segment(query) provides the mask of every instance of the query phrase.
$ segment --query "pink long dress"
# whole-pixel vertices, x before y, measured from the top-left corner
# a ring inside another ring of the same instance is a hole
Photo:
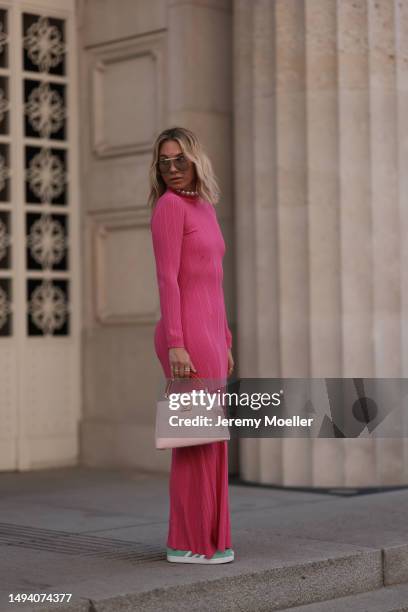
[[[213,205],[197,196],[182,196],[169,187],[157,201],[152,214],[151,227],[161,308],[161,318],[156,327],[154,338],[155,349],[166,378],[170,378],[169,347],[184,347],[189,354],[200,378],[226,380],[228,365],[227,349],[232,346],[232,336],[228,326],[224,302],[222,261],[225,251],[225,244]],[[231,546],[228,486],[228,442],[222,442],[172,449],[171,469],[169,483],[170,507],[167,546],[173,548],[211,556],[218,550],[223,551]]]

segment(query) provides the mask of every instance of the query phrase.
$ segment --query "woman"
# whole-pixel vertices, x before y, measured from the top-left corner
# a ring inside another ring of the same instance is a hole
[[[226,250],[214,207],[218,199],[219,191],[210,162],[196,136],[185,128],[175,127],[164,131],[156,139],[150,171],[151,190],[148,203],[153,207],[151,227],[160,299],[161,319],[156,326],[154,340],[156,353],[161,363],[166,378],[188,378],[193,371],[202,379],[225,379],[233,372],[234,362],[231,351],[232,336],[227,323],[222,283],[223,279],[222,259]],[[226,441],[173,449],[169,484],[170,502],[169,528],[167,542],[167,560],[171,562],[202,563],[226,563],[234,560],[234,552],[231,548],[228,484],[228,449]]]

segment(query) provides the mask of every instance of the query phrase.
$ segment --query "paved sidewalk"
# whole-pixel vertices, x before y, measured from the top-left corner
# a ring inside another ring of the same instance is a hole
[[[363,600],[377,593],[385,598],[391,593],[407,606],[377,608],[381,610],[408,610],[408,489],[346,497],[321,493],[230,485],[233,545],[236,553],[236,562],[217,566],[168,564],[165,559],[168,509],[167,476],[124,470],[66,468],[22,473],[0,473],[0,611],[23,610],[64,610],[90,612],[132,610],[147,612],[192,610],[242,611],[281,610],[327,600],[344,597],[344,610],[375,610]],[[9,603],[9,593],[73,593],[69,605],[57,603],[27,604]],[[323,603],[305,607],[304,611],[325,610]],[[349,597],[363,602],[361,608],[350,607]],[[332,605],[327,610],[342,610]]]

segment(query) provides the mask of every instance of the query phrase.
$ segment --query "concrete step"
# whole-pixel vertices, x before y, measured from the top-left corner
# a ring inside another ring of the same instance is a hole
[[[408,606],[408,535],[407,530],[408,490],[371,494],[347,499],[314,493],[273,490],[250,487],[231,487],[232,529],[236,557],[234,563],[212,566],[168,564],[164,555],[168,523],[168,477],[145,474],[80,470],[50,470],[43,474],[25,474],[0,480],[0,612],[24,610],[70,612],[182,612],[193,608],[202,612],[267,612],[302,609],[306,612],[325,610],[403,612]],[[8,605],[9,592],[18,593],[72,593],[71,604]]]
[[[61,612],[106,612],[112,610],[126,612],[147,612],[151,610],[170,612],[191,609],[194,604],[197,610],[227,610],[231,612],[267,612],[276,610],[273,604],[259,607],[256,596],[250,607],[244,606],[238,596],[236,602],[226,605],[220,603],[217,595],[211,595],[211,587],[208,585],[209,594],[204,605],[202,599],[193,601],[188,595],[184,604],[174,598],[174,594],[170,597],[163,596],[159,604],[157,600],[159,593],[150,592],[151,602],[145,593],[143,601],[130,597],[113,598],[108,601],[99,601],[85,600],[68,605],[61,605],[51,608],[20,606],[14,610],[53,612],[57,609]],[[408,585],[404,584],[378,589],[373,591],[300,606],[281,608],[275,612],[408,612]]]
[[[295,607],[276,608],[273,599],[273,589],[270,594],[270,602],[265,601],[260,602],[256,588],[253,594],[252,602],[242,600],[237,592],[234,597],[235,601],[229,597],[231,593],[226,593],[224,600],[220,599],[220,595],[212,590],[210,583],[206,587],[206,595],[198,595],[191,591],[186,593],[170,591],[155,590],[138,597],[126,596],[113,598],[109,600],[78,602],[71,605],[58,607],[59,612],[120,612],[147,612],[154,611],[176,612],[195,609],[201,612],[219,610],[231,612],[268,612],[272,611],[281,612],[408,612],[408,584],[391,586],[356,595],[342,597]],[[37,608],[37,612],[54,612],[56,608]],[[248,589],[242,584],[242,592]]]
[[[408,584],[402,584],[383,588],[373,591],[356,595],[338,598],[323,602],[281,609],[290,612],[408,612]]]
[[[201,566],[200,574],[191,575],[191,566],[174,565],[159,561],[144,565],[145,583],[136,587],[137,573],[133,577],[133,588],[122,581],[113,585],[117,594],[111,597],[91,597],[89,610],[93,612],[135,612],[190,612],[194,609],[204,612],[268,612],[291,609],[306,612],[316,612],[321,608],[322,612],[337,611],[357,612],[360,608],[354,606],[361,602],[361,610],[384,612],[401,612],[408,601],[408,584],[383,587],[384,575],[384,556],[381,550],[366,550],[350,554],[338,554],[334,556],[306,561],[298,564],[282,563],[277,566],[240,567],[239,562],[222,566]],[[154,587],[149,581],[163,569],[166,586]],[[78,601],[68,607],[59,607],[60,611],[79,612]],[[49,612],[56,608],[40,606],[36,611]],[[213,571],[215,567],[223,573],[216,578]],[[381,602],[388,596],[388,603],[379,603],[376,609],[372,603]],[[369,607],[365,606],[364,597],[368,598]],[[76,592],[82,599],[83,594]]]

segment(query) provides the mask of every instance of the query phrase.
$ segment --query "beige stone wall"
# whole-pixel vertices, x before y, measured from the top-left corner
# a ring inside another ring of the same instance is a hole
[[[236,191],[235,208],[237,252],[237,323],[241,376],[326,377],[399,377],[407,375],[407,277],[406,273],[407,213],[407,125],[406,112],[408,64],[408,3],[395,0],[266,0],[254,3],[234,0],[234,75],[235,160],[234,175]],[[397,484],[408,480],[408,453],[403,439],[332,440],[280,439],[241,441],[241,472],[247,480],[294,485],[339,486]]]
[[[146,206],[148,190],[148,169],[154,137],[164,128],[178,124],[196,131],[203,141],[215,167],[223,195],[218,214],[227,244],[228,254],[225,259],[225,284],[229,318],[232,325],[233,286],[232,221],[232,47],[231,4],[229,0],[178,1],[174,0],[86,0],[79,3],[80,65],[81,77],[82,235],[84,255],[83,280],[83,348],[84,360],[83,383],[83,415],[80,433],[83,465],[126,465],[155,470],[169,468],[170,451],[155,451],[153,432],[156,396],[163,377],[153,346],[154,325],[160,316],[149,224],[150,214]]]
[[[408,4],[401,0],[161,0],[147,3],[143,0],[90,0],[79,2],[81,39],[82,179],[84,266],[83,283],[84,349],[82,446],[84,464],[119,464],[167,470],[169,453],[161,454],[153,450],[154,396],[162,373],[153,350],[153,329],[159,313],[146,207],[147,173],[152,141],[158,130],[176,124],[187,125],[201,136],[213,161],[224,194],[218,213],[226,241],[225,284],[228,315],[234,334],[234,352],[240,377],[406,377],[408,368],[408,281],[405,263],[408,252],[407,166],[408,146],[407,92],[408,88]],[[342,440],[277,439],[240,441],[240,474],[247,480],[290,485],[341,486],[396,484],[408,481],[408,448],[402,439]]]

